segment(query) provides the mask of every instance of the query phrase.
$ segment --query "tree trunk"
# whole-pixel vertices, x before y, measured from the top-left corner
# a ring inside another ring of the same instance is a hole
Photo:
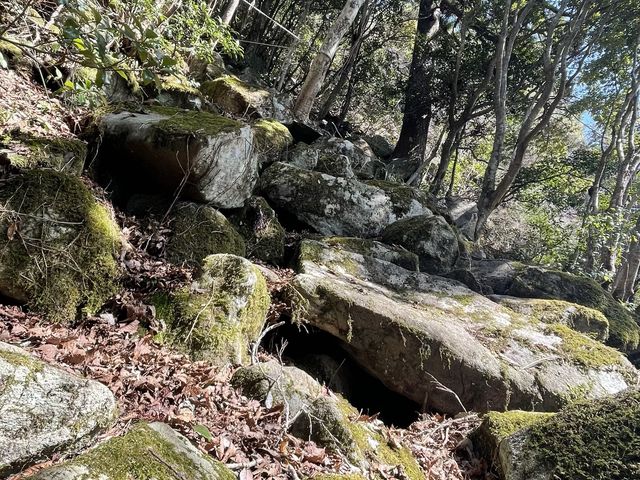
[[[222,24],[229,25],[232,21],[240,2],[240,0],[230,0],[222,16]]]
[[[440,24],[440,2],[432,0],[420,0],[419,15],[410,71],[405,96],[403,121],[400,135],[393,154],[394,157],[412,159],[407,172],[398,172],[404,175],[405,179],[417,170],[424,158],[427,147],[427,141],[432,114],[432,103],[429,76],[429,43],[439,30]]]
[[[321,88],[324,80],[340,43],[342,39],[355,19],[365,0],[347,0],[343,8],[338,17],[329,30],[323,44],[318,53],[312,62],[301,90],[296,100],[293,113],[299,120],[305,122],[309,120],[310,113],[317,95]]]
[[[616,274],[612,288],[612,294],[616,299],[624,301],[629,301],[632,297],[634,293],[634,286],[637,279],[640,266],[640,216],[639,216],[634,229],[632,237],[627,250],[623,256],[622,263]]]

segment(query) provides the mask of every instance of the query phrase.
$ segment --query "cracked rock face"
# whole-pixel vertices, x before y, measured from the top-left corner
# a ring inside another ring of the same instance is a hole
[[[115,398],[107,387],[97,382],[81,378],[47,365],[20,349],[0,342],[0,476],[8,475],[45,459],[52,453],[74,453],[90,444],[93,438],[108,428],[115,419],[117,411]]]

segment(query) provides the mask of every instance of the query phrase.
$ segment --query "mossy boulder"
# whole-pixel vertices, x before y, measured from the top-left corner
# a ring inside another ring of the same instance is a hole
[[[520,410],[512,410],[503,412],[493,411],[488,412],[482,416],[482,422],[480,426],[471,433],[470,438],[477,453],[488,460],[489,465],[494,464],[497,457],[500,443],[509,436],[519,431],[536,424],[548,420],[554,413],[524,411]]]
[[[116,401],[109,389],[100,383],[84,379],[48,365],[19,348],[0,342],[0,477],[4,478],[29,466],[43,461],[53,454],[72,454],[89,445],[95,437],[110,428],[117,415]]]
[[[242,256],[246,256],[246,249],[244,239],[222,213],[209,206],[186,202],[177,203],[169,218],[169,223],[172,233],[167,245],[166,252],[168,260],[175,264],[186,264],[199,267],[207,256],[214,254],[224,253]]]
[[[590,335],[600,341],[605,341],[609,334],[609,323],[606,317],[600,311],[580,305],[560,300],[528,299],[506,296],[492,295],[491,299],[523,315],[537,319],[545,323],[565,325],[576,331]]]
[[[340,396],[329,392],[305,372],[295,367],[284,366],[274,361],[239,369],[234,375],[231,382],[245,395],[260,401],[267,406],[284,405],[286,418],[291,419],[291,433],[301,438],[311,439],[320,445],[341,453],[351,462],[363,471],[369,471],[369,465],[373,462],[387,466],[397,467],[408,479],[423,479],[424,475],[408,448],[391,445],[384,433],[384,427],[378,423],[358,422],[359,412]],[[383,478],[375,475],[371,478]]]
[[[293,138],[286,126],[276,120],[270,119],[261,119],[253,123],[252,127],[254,132],[256,149],[263,156],[263,160],[273,159],[277,158],[280,154],[293,144]]]
[[[461,283],[442,277],[406,270],[390,262],[352,252],[321,242],[308,240],[303,243],[291,300],[294,305],[294,319],[308,323],[336,337],[348,353],[365,369],[392,390],[417,403],[454,415],[464,409],[479,411],[510,409],[554,411],[576,398],[596,398],[626,389],[638,381],[638,372],[619,352],[560,324],[548,324],[523,316],[468,289]]]
[[[121,243],[119,230],[108,209],[97,201],[90,190],[79,178],[51,170],[34,169],[1,181],[0,190],[0,293],[19,302],[24,302],[54,321],[72,321],[80,310],[89,314],[93,313],[118,290],[117,280],[120,272],[117,260]]]
[[[278,264],[283,260],[285,243],[285,231],[278,220],[276,214],[263,197],[253,197],[246,202],[242,210],[230,217],[231,222],[235,225],[246,241],[247,245],[247,254],[265,262]]]
[[[609,333],[608,344],[627,352],[638,350],[640,342],[640,327],[634,315],[615,299],[594,280],[560,271],[548,270],[536,267],[527,267],[519,272],[506,293],[511,296],[563,300],[599,310],[605,315],[609,322]]]
[[[164,423],[139,423],[123,436],[111,438],[97,447],[68,462],[41,471],[28,479],[35,480],[83,480],[87,479],[116,480],[134,479],[139,480],[234,480],[237,476],[222,463],[201,452],[184,437]]]
[[[399,205],[395,204],[392,198],[379,188],[357,181],[306,170],[290,164],[277,162],[265,170],[260,179],[259,188],[262,193],[275,207],[285,210],[323,235],[340,235],[362,237],[375,237],[387,226],[401,218],[429,213],[429,209],[417,201],[409,201]]]
[[[226,112],[235,115],[253,118],[272,118],[278,121],[288,123],[293,119],[288,109],[274,93],[262,87],[248,83],[233,75],[224,75],[213,80],[203,82],[200,88],[203,95]]]
[[[198,110],[202,109],[203,103],[200,92],[188,78],[182,74],[164,75],[160,80],[160,84],[157,92],[155,92],[155,98],[158,103],[163,106]]]
[[[93,171],[99,181],[113,190],[116,201],[125,203],[129,196],[136,193],[174,195],[178,193],[185,199],[206,203],[218,208],[240,208],[251,194],[258,177],[258,156],[254,148],[254,137],[251,127],[224,117],[205,112],[181,110],[168,107],[153,107],[142,113],[123,112],[108,114],[99,122],[103,137]]]
[[[249,360],[250,344],[258,338],[263,328],[270,303],[270,298],[263,275],[257,267],[244,258],[226,254],[209,255],[204,260],[201,274],[193,284],[168,295],[156,295],[153,299],[157,316],[166,322],[167,328],[158,339],[188,353],[193,358],[198,360],[205,359],[218,364],[232,363],[243,364]]]
[[[0,139],[0,153],[8,160],[10,164],[18,168],[39,168],[44,167],[71,174],[80,175],[83,169],[87,153],[87,146],[85,142],[75,138],[53,137],[39,137],[23,134],[13,134]]]
[[[579,401],[564,408],[558,414],[520,430],[502,440],[499,445],[496,466],[505,480],[545,480],[560,479],[593,480],[623,480],[640,478],[640,392],[635,389],[613,396],[591,401]]]
[[[437,274],[448,272],[454,267],[459,255],[459,241],[456,232],[446,221],[443,217],[430,215],[421,215],[402,219],[388,226],[382,233],[381,240],[388,244],[401,246],[418,255],[421,271]]]

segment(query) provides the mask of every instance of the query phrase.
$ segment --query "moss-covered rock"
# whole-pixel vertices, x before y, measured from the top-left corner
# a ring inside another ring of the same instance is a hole
[[[359,254],[365,257],[370,257],[392,263],[407,270],[415,271],[419,271],[419,260],[417,255],[401,247],[390,246],[380,242],[368,239],[362,239],[354,237],[327,237],[320,240],[324,244],[335,248],[334,252],[344,251]],[[313,258],[307,258],[307,255],[316,255],[326,251],[326,250],[314,248],[316,244],[312,242],[302,242],[299,259],[300,261],[313,260]]]
[[[410,201],[400,205],[395,204],[392,198],[379,188],[357,181],[306,170],[290,164],[276,162],[264,171],[260,179],[259,187],[263,194],[273,205],[295,215],[297,219],[307,224],[323,235],[341,235],[361,237],[373,237],[378,235],[385,227],[401,218],[425,214],[430,211],[417,201]]]
[[[160,80],[160,87],[155,94],[155,98],[160,105],[171,107],[184,108],[198,110],[202,109],[202,100],[200,92],[186,76],[181,74],[163,76]]]
[[[500,441],[498,463],[505,480],[543,480],[560,479],[583,480],[622,480],[639,478],[640,474],[640,391],[630,390],[614,396],[591,401],[580,401],[568,406],[552,417],[515,433]]]
[[[29,478],[33,480],[82,480],[89,479],[112,480],[186,480],[235,480],[235,474],[221,463],[202,453],[190,443],[188,439],[176,432],[167,425],[160,423],[141,423],[136,425],[124,436],[112,438],[97,447],[66,463],[44,470]]]
[[[580,305],[560,300],[526,299],[507,296],[493,295],[491,299],[519,313],[549,324],[563,324],[578,332],[588,334],[601,341],[608,339],[609,323],[606,317],[600,311]]]
[[[79,310],[93,314],[118,288],[119,267],[116,260],[120,250],[120,233],[109,211],[95,199],[91,192],[79,178],[51,170],[34,169],[9,178],[0,184],[0,293],[28,305],[56,321],[72,321]]]
[[[169,226],[172,230],[172,234],[167,245],[166,251],[168,260],[175,264],[186,264],[199,267],[207,256],[214,254],[224,253],[242,256],[246,256],[246,249],[244,239],[222,213],[209,206],[183,202],[176,205],[170,216]]]
[[[263,197],[253,197],[246,202],[244,209],[229,218],[231,220],[245,239],[247,244],[247,254],[265,262],[279,264],[282,260],[284,255],[285,239],[285,230],[281,225],[274,211]]]
[[[539,411],[554,411],[577,398],[596,398],[628,388],[638,382],[639,374],[619,352],[560,324],[548,324],[518,314],[466,288],[459,282],[428,274],[408,271],[386,261],[354,253],[323,242],[304,241],[302,245],[297,277],[293,281],[291,300],[294,305],[294,319],[306,322],[336,337],[355,360],[390,389],[419,404],[426,402],[431,408],[454,414],[464,410],[528,409]]]
[[[358,422],[359,412],[344,399],[327,391],[309,375],[295,367],[285,367],[274,361],[240,369],[234,375],[232,383],[247,396],[259,400],[269,407],[276,405],[284,405],[287,417],[292,419],[291,433],[302,438],[309,438],[321,445],[343,454],[355,465],[364,471],[369,471],[368,467],[372,462],[388,466],[396,467],[409,479],[423,479],[424,475],[412,454],[407,448],[391,444],[384,435],[384,427],[378,423]],[[375,479],[382,478],[374,475]]]
[[[29,466],[43,461],[54,453],[59,455],[72,454],[89,445],[95,437],[109,428],[117,416],[116,401],[109,389],[97,382],[84,379],[48,365],[24,351],[4,343],[0,343],[0,477],[5,478],[10,474],[18,472]]]
[[[18,168],[39,168],[43,167],[78,175],[82,172],[87,154],[87,144],[79,139],[58,137],[36,137],[24,134],[14,134],[0,139],[0,146],[5,157],[9,160],[10,164]]]
[[[637,349],[640,343],[640,327],[634,315],[592,279],[558,271],[548,270],[536,267],[528,267],[518,272],[506,294],[518,297],[522,297],[564,300],[601,311],[609,321],[609,335],[608,344],[624,351],[633,351]]]
[[[259,153],[267,159],[276,158],[291,145],[293,144],[293,138],[286,126],[276,120],[270,119],[261,119],[253,123],[252,127],[254,132],[256,147]]]
[[[206,359],[218,364],[230,363],[242,364],[248,362],[250,344],[258,338],[263,328],[270,302],[270,298],[263,275],[257,267],[245,259],[232,255],[221,254],[208,256],[204,260],[201,275],[190,287],[186,287],[169,295],[156,295],[153,299],[156,309],[156,315],[167,323],[167,330],[159,335],[160,340],[188,353],[193,359]]]
[[[234,115],[247,116],[253,118],[273,118],[277,120],[286,122],[291,121],[292,117],[285,106],[281,104],[274,94],[265,88],[248,83],[233,75],[225,75],[214,80],[203,82],[200,89],[207,99],[212,101],[226,112]]]
[[[240,208],[251,194],[258,178],[258,156],[253,147],[254,137],[251,127],[224,117],[205,112],[181,110],[175,108],[158,106],[141,113],[122,112],[105,115],[99,122],[103,137],[94,168],[96,179],[113,190],[116,201],[124,203],[134,193],[161,194],[173,197],[178,191],[182,198],[210,204],[218,208]]]
[[[459,255],[459,241],[455,231],[441,216],[421,215],[402,219],[388,226],[382,233],[381,240],[388,244],[401,246],[418,255],[420,262],[421,271],[437,274],[449,271],[454,267]]]

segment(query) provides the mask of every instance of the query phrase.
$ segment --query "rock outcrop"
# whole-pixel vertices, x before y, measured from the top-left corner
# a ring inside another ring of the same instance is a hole
[[[153,298],[157,316],[167,323],[167,331],[162,333],[160,340],[188,353],[193,359],[206,359],[215,364],[235,363],[242,364],[248,362],[250,344],[257,339],[263,328],[270,302],[265,280],[259,269],[246,259],[228,254],[210,255],[204,259],[201,274],[191,286],[183,288],[169,295],[159,294]]]
[[[336,248],[320,242],[304,241],[301,248],[299,274],[294,281],[295,290],[302,298],[297,301],[296,319],[309,323],[337,337],[357,362],[391,389],[418,403],[449,413],[456,413],[465,409],[480,411],[514,408],[554,411],[576,397],[595,398],[626,389],[638,380],[638,373],[621,354],[561,324],[547,324],[524,317],[473,292],[459,282],[422,273],[411,272],[387,262]]]
[[[120,233],[108,209],[96,200],[89,188],[76,176],[44,169],[34,169],[10,177],[0,183],[0,294],[22,303],[27,303],[35,310],[48,315],[51,320],[72,321],[80,310],[92,314],[112,295],[116,293],[119,270],[117,259],[120,252]]]
[[[116,402],[112,393],[100,383],[80,378],[53,367],[47,365],[20,349],[0,342],[0,477],[4,478],[29,466],[45,460],[52,454],[72,454],[89,445],[95,437],[109,428],[116,418]]]
[[[187,199],[207,202],[218,208],[239,208],[250,196],[258,177],[258,157],[254,147],[254,135],[250,126],[227,118],[204,112],[188,111],[167,107],[153,107],[144,113],[124,112],[106,115],[100,122],[103,137],[95,170],[97,178],[103,183],[113,188],[117,199],[122,200],[134,193],[162,193],[172,197],[178,193]]]
[[[168,260],[175,264],[186,264],[199,267],[207,256],[214,254],[226,253],[241,256],[247,254],[244,239],[222,213],[209,206],[186,202],[177,203],[169,217],[172,234],[168,241],[166,251]]]
[[[459,254],[459,240],[456,233],[443,217],[434,215],[423,215],[402,219],[388,226],[382,233],[381,240],[388,244],[401,246],[416,254],[420,261],[420,270],[429,273],[438,274],[450,271],[457,261]]]
[[[286,163],[275,163],[262,174],[259,187],[263,194],[274,206],[290,213],[323,235],[340,235],[362,237],[374,237],[379,235],[387,226],[404,217],[429,214],[430,210],[415,198],[395,199],[381,188],[356,181],[310,171]]]
[[[117,480],[125,478],[175,480],[233,480],[237,477],[233,472],[210,456],[202,453],[184,437],[164,423],[142,423],[135,425],[125,436],[113,438],[72,460],[61,465],[45,469],[28,479],[35,480],[82,480],[86,479]]]

